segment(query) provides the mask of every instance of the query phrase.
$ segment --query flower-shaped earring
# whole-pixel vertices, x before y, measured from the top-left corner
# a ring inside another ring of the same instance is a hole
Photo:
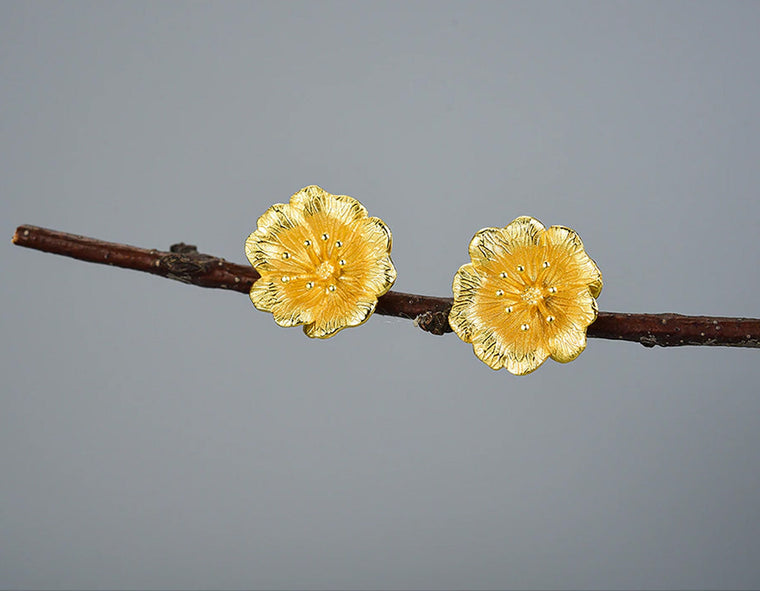
[[[507,368],[512,374],[523,375],[534,371],[549,357],[560,362],[572,362],[586,347],[586,329],[598,317],[596,300],[602,289],[602,276],[594,261],[586,254],[580,238],[572,229],[554,225],[547,229],[536,219],[524,215],[503,228],[487,228],[476,233],[469,246],[471,262],[458,269],[453,282],[454,301],[449,318],[450,326],[464,342],[472,343],[475,354],[493,369]]]
[[[344,195],[333,195],[316,186],[308,186],[292,196],[289,204],[274,204],[258,219],[258,229],[247,238],[245,245],[246,256],[261,277],[251,286],[250,297],[256,309],[272,313],[277,324],[284,327],[304,325],[304,331],[309,337],[328,338],[344,328],[359,325],[366,321],[375,309],[378,297],[389,291],[396,278],[396,271],[390,258],[392,239],[390,230],[381,219],[368,216],[367,210],[355,199]]]

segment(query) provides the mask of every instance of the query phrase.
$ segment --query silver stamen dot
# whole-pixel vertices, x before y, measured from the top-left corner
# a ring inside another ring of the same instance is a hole
[[[499,289],[495,291],[497,297],[500,297],[504,295],[504,291],[500,289]]]
[[[307,290],[308,289],[312,289],[314,287],[314,283],[310,281],[308,282],[307,282],[305,286]]]
[[[324,232],[321,236],[321,238],[324,242],[325,241],[329,239],[329,234],[325,233]]]
[[[341,266],[345,266],[346,264],[346,263],[345,259],[340,259],[339,261],[339,265]]]
[[[308,247],[312,245],[311,240],[307,239],[305,240],[304,241],[304,246]]]
[[[342,241],[338,240],[335,243],[335,247],[337,248],[341,248],[343,245]]]
[[[333,292],[337,291],[336,290],[336,286],[333,284],[332,284],[328,286],[328,291]]]
[[[290,281],[290,277],[288,276],[282,276],[281,279],[282,282],[285,283],[289,282]]]
[[[508,276],[507,272],[504,272],[504,271],[500,273],[500,277],[504,279],[508,277]]]
[[[543,265],[544,268],[548,268],[550,265],[549,261],[545,261],[544,260]]]
[[[557,288],[552,286],[548,288],[549,293],[554,294],[558,293],[557,292]]]
[[[507,313],[511,313],[513,311],[513,307],[512,306],[508,306],[505,308],[505,312]]]
[[[517,271],[519,272],[523,272],[525,269],[526,268],[522,265],[518,265],[517,267]]]
[[[287,252],[283,252],[282,254],[282,258],[287,260],[288,259],[290,258],[290,254]]]
[[[528,331],[530,327],[529,326],[528,324],[522,324],[520,328],[523,331]]]
[[[555,317],[550,315],[546,317],[546,321],[549,323],[550,323],[554,322],[555,318]]]

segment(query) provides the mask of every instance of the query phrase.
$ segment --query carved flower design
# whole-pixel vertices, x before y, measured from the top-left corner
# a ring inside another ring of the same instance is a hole
[[[274,204],[259,218],[257,230],[248,237],[245,246],[246,257],[261,276],[252,286],[249,296],[257,309],[272,313],[277,324],[284,327],[304,325],[304,332],[310,337],[327,338],[346,327],[361,325],[375,310],[378,297],[386,293],[395,281],[396,272],[390,257],[392,238],[390,230],[381,219],[368,216],[367,210],[354,198],[343,195],[333,195],[316,186],[309,186],[292,195],[289,204]]]
[[[555,225],[547,229],[536,219],[524,215],[503,228],[486,228],[476,233],[469,246],[471,262],[458,269],[453,282],[454,301],[449,318],[450,325],[462,340],[472,344],[475,354],[494,370],[505,368],[516,376],[533,372],[549,357],[560,362],[572,362],[586,347],[586,329],[598,317],[596,300],[602,289],[602,275],[594,262],[585,252],[580,237],[571,229]]]

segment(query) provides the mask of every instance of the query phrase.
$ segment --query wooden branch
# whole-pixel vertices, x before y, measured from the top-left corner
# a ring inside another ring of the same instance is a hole
[[[173,245],[168,252],[119,244],[23,224],[17,228],[12,240],[17,245],[81,260],[141,271],[195,285],[236,291],[247,294],[259,275],[250,265],[239,265],[214,256],[198,253],[196,247],[182,243]],[[694,316],[674,314],[637,314],[600,312],[596,321],[587,329],[589,337],[637,342],[650,348],[656,345],[665,347],[686,345],[725,346],[760,348],[760,319]],[[433,334],[441,335],[452,331],[447,320],[453,299],[401,293],[391,291],[379,299],[376,313],[413,320],[422,329]]]

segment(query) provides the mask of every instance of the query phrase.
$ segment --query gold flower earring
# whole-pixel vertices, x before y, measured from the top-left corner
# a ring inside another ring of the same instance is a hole
[[[333,195],[313,184],[295,193],[288,204],[274,204],[258,219],[258,229],[247,238],[245,245],[246,256],[261,277],[251,286],[250,297],[256,309],[272,313],[277,324],[284,327],[303,325],[305,334],[310,337],[328,338],[344,328],[360,325],[374,312],[378,298],[388,292],[396,279],[396,271],[390,258],[392,235],[386,224],[379,218],[369,217],[367,211],[357,200],[345,195]]]
[[[524,215],[503,228],[487,228],[476,233],[469,246],[471,263],[463,265],[455,275],[453,283],[454,301],[449,318],[450,326],[462,340],[472,344],[475,354],[493,369],[505,368],[513,374],[522,375],[535,371],[548,357],[560,362],[572,362],[586,347],[586,328],[597,318],[597,299],[602,289],[602,276],[596,264],[585,252],[580,238],[572,229],[554,225],[547,229],[536,219]]]

